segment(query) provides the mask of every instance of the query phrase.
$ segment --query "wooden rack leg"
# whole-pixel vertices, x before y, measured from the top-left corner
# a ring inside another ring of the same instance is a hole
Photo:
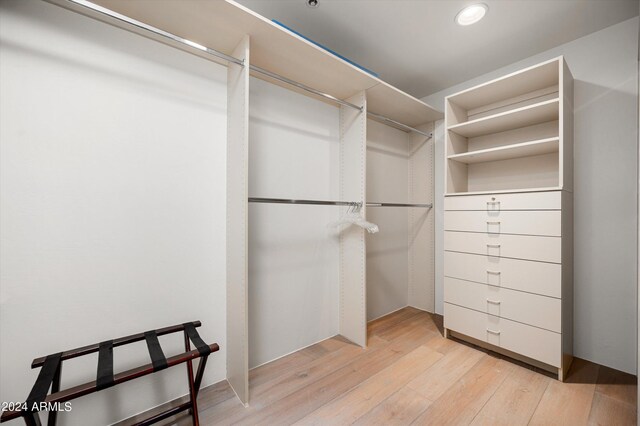
[[[197,393],[195,389],[195,385],[193,371],[193,365],[192,360],[188,360],[186,364],[187,364],[188,381],[189,387],[189,391],[191,406],[191,410],[192,420],[193,426],[199,426],[199,420],[197,402]],[[185,330],[184,336],[185,340],[185,348],[187,352],[191,352],[190,340]]]
[[[28,426],[40,426],[42,425],[40,420],[39,413],[37,412],[29,412],[31,413],[26,413],[24,416],[25,424]]]
[[[195,385],[194,383],[196,398],[198,394],[201,386],[201,385],[205,368],[208,357],[208,354],[207,356],[201,357],[199,363],[195,379]]]
[[[51,390],[51,394],[59,392],[60,388],[62,362],[60,362],[55,372],[52,384]],[[57,422],[57,416],[58,412],[54,410],[49,412],[47,423],[48,426],[55,426]]]

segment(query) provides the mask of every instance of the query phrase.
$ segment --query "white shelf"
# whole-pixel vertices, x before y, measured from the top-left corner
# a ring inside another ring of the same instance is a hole
[[[449,192],[444,194],[445,197],[454,196],[480,195],[491,194],[521,193],[532,192],[555,191],[564,189],[555,185],[554,187],[548,187],[526,188],[517,188],[505,190],[495,190],[477,191],[455,192]]]
[[[546,154],[559,151],[559,137],[555,137],[504,146],[474,151],[458,154],[448,156],[448,159],[467,164],[471,164],[485,162],[496,161]]]
[[[475,137],[520,128],[558,119],[559,109],[559,99],[557,98],[500,113],[477,119],[454,125],[448,127],[448,130],[464,137]]]
[[[95,4],[207,47],[232,55],[234,50],[247,34],[250,38],[250,63],[340,99],[347,99],[362,91],[368,92],[367,107],[369,111],[382,115],[413,127],[443,118],[444,114],[418,99],[396,88],[241,5],[231,0],[177,0],[147,1],[91,0]],[[124,28],[136,31],[120,22],[89,13],[81,7],[63,0],[47,0]],[[256,73],[251,75],[281,85],[285,84]]]
[[[548,61],[505,76],[466,90],[450,96],[446,99],[465,110],[471,110],[478,107],[488,105],[541,89],[556,85],[557,86],[559,82],[559,71],[562,58],[560,57]]]

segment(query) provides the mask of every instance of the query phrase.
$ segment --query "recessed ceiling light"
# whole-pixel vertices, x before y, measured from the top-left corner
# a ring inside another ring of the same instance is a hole
[[[464,8],[456,15],[455,20],[456,23],[462,26],[467,26],[475,23],[479,21],[484,17],[488,10],[488,6],[483,3],[478,3]]]
[[[315,8],[319,7],[319,0],[307,0],[307,6],[311,8]]]

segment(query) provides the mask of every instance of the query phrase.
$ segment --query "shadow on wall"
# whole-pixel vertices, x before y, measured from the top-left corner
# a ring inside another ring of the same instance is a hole
[[[226,109],[216,97],[211,97],[209,93],[199,93],[191,92],[187,94],[167,85],[163,86],[160,81],[140,77],[141,74],[133,67],[131,72],[123,72],[115,67],[111,69],[105,68],[103,64],[92,63],[90,59],[84,58],[80,59],[71,52],[66,56],[52,54],[44,49],[37,49],[31,45],[18,43],[12,40],[1,39],[0,44],[0,49],[12,50],[21,55],[29,54],[46,64],[52,62],[69,69],[70,74],[84,71],[94,75],[98,79],[107,79],[114,80],[126,90],[138,91],[143,87],[146,94],[153,94],[158,98],[170,102],[181,102],[193,106],[200,107],[222,114],[226,114]],[[225,84],[224,80],[219,83]]]
[[[574,305],[574,343],[574,351],[578,353],[592,353],[595,346],[603,346],[611,350],[602,358],[609,358],[620,354],[619,348],[622,342],[616,340],[616,336],[635,336],[636,313],[633,305],[625,301],[637,298],[635,275],[637,256],[636,250],[621,251],[620,247],[637,247],[637,181],[636,177],[637,139],[629,137],[629,123],[637,119],[636,74],[615,87],[605,87],[579,80],[574,80],[574,230]],[[628,364],[628,360],[620,358],[618,365]],[[627,329],[614,332],[622,323]],[[605,312],[607,317],[596,315]]]

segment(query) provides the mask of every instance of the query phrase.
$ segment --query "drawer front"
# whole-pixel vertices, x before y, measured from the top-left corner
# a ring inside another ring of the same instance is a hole
[[[444,308],[444,327],[449,329],[502,348],[528,357],[556,367],[561,367],[561,334],[545,330],[484,313],[445,303]]]
[[[561,332],[561,300],[554,298],[529,293],[452,278],[444,277],[444,301],[456,305],[541,328],[559,333]]]
[[[475,211],[446,211],[444,215],[444,229],[448,231],[459,231],[501,234],[513,234],[547,236],[561,236],[561,211],[503,211],[497,212]]]
[[[444,210],[481,210],[485,211],[516,210],[557,210],[561,209],[561,191],[554,191],[550,192],[541,192],[498,194],[477,195],[449,196],[445,197],[444,206]]]
[[[444,273],[445,277],[455,278],[537,294],[558,298],[561,298],[561,265],[559,264],[479,255],[445,251],[444,256]]]
[[[486,233],[477,233],[446,231],[444,238],[444,250],[478,254],[485,255],[557,263],[561,263],[561,237],[535,236]]]

